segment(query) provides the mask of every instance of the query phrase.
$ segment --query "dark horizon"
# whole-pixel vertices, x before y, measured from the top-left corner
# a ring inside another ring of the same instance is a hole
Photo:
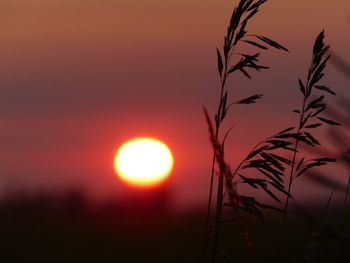
[[[123,0],[94,2],[78,0],[54,2],[14,0],[2,1],[2,44],[0,48],[1,65],[0,74],[0,114],[3,128],[0,133],[0,149],[1,163],[0,196],[13,191],[53,191],[62,192],[71,188],[83,188],[94,198],[100,199],[116,195],[122,196],[130,192],[116,177],[113,168],[113,157],[118,146],[126,140],[136,136],[149,135],[162,139],[173,149],[175,161],[174,169],[168,184],[180,206],[201,204],[206,201],[210,169],[210,147],[202,106],[212,109],[217,107],[213,97],[217,96],[218,78],[216,72],[215,46],[221,46],[222,38],[232,7],[232,1],[140,1],[136,2]],[[256,74],[250,82],[238,74],[232,83],[232,95],[237,99],[253,93],[266,93],[263,99],[248,110],[237,109],[236,116],[228,121],[235,124],[234,135],[241,140],[229,140],[229,154],[233,163],[237,163],[259,139],[284,127],[295,116],[289,111],[298,104],[299,95],[296,88],[298,77],[305,78],[305,71],[311,57],[311,47],[314,39],[321,29],[325,29],[327,41],[335,52],[346,61],[350,61],[345,33],[349,27],[350,4],[340,0],[331,3],[316,1],[284,1],[269,1],[250,25],[250,30],[258,32],[263,31],[289,48],[291,54],[281,54],[273,50],[268,51],[263,58],[265,64],[271,67],[270,71]],[[327,82],[335,89],[339,97],[348,96],[347,88],[348,78],[330,65],[327,70]],[[339,181],[347,176],[339,169]],[[259,135],[251,131],[259,129]]]

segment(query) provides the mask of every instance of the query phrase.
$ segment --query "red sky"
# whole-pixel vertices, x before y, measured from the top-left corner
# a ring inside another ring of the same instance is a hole
[[[173,193],[178,203],[188,204],[205,200],[209,178],[211,154],[207,131],[202,111],[203,104],[213,112],[218,94],[218,82],[215,47],[221,46],[226,27],[234,1],[228,0],[147,0],[51,0],[3,0],[0,4],[0,118],[1,122],[0,139],[0,193],[11,191],[63,190],[78,186],[86,190],[93,196],[99,198],[111,195],[121,196],[129,191],[114,177],[113,160],[115,149],[124,140],[134,136],[147,135],[163,139],[173,149],[175,156],[175,170],[167,186]],[[252,32],[260,33],[279,41],[292,51],[288,55],[271,50],[263,56],[263,61],[272,68],[269,72],[256,74],[251,82],[237,75],[232,82],[231,98],[239,98],[256,93],[265,93],[265,98],[259,104],[235,111],[227,121],[237,125],[230,140],[230,158],[234,161],[245,154],[254,143],[277,129],[283,128],[293,120],[290,112],[298,103],[297,78],[305,76],[311,55],[311,48],[315,37],[322,29],[326,30],[327,41],[335,51],[349,61],[350,2],[346,0],[274,0],[270,0],[249,27]],[[347,94],[348,81],[333,69],[329,67],[327,81],[340,94]]]

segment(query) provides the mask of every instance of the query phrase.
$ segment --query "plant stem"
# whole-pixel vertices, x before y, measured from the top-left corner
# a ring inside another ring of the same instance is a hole
[[[216,261],[219,239],[219,230],[221,218],[222,210],[223,186],[224,179],[223,176],[222,169],[220,169],[219,180],[218,184],[217,197],[217,202],[215,222],[214,235],[212,255],[212,262]],[[220,100],[216,116],[217,116],[216,125],[215,139],[217,142],[219,135],[221,120],[221,115],[222,111],[223,103],[224,90],[227,78],[228,61],[229,60],[225,59],[225,71],[222,79],[221,80],[221,85]],[[216,157],[214,148],[212,167],[211,172],[211,177],[209,195],[207,215],[206,224],[206,238],[204,251],[204,255],[206,255],[206,250],[209,233],[211,205],[212,201],[213,189],[213,184],[214,178]]]
[[[215,150],[214,148],[213,153],[212,163],[211,172],[210,187],[209,192],[209,196],[207,212],[206,225],[206,230],[208,233],[209,229],[210,221],[210,217],[212,198],[213,187],[214,179],[215,165],[216,159]],[[221,86],[221,89],[220,100],[216,116],[217,116],[218,120],[221,116],[220,116],[221,111],[223,94],[224,90],[224,86],[226,81],[226,73],[225,71],[225,76]],[[218,140],[218,136],[220,128],[220,123],[219,120],[216,124],[215,139]]]
[[[218,251],[219,239],[220,225],[222,213],[223,194],[223,190],[224,178],[223,170],[220,168],[217,197],[217,206],[215,222],[214,236],[213,245],[212,255],[211,262],[214,263],[216,262],[217,255]]]
[[[296,161],[298,148],[300,140],[299,139],[299,135],[302,128],[302,124],[304,117],[305,113],[306,97],[305,95],[304,97],[303,104],[301,113],[300,114],[299,126],[298,129],[297,133],[298,137],[297,137],[294,150],[293,155],[291,170],[289,180],[288,189],[288,193],[285,205],[283,216],[283,225],[285,225],[287,216],[288,208],[290,197],[291,189],[293,181],[295,170]]]
[[[206,257],[206,251],[208,243],[210,230],[210,220],[211,208],[213,189],[214,180],[215,164],[216,160],[215,149],[213,153],[211,172],[210,185],[209,194],[208,205],[207,209],[206,224],[206,234],[204,244],[204,248],[203,252],[204,260]],[[217,135],[219,131],[219,127],[216,127],[216,138],[217,140]]]
[[[333,196],[338,186],[338,184],[336,183],[330,195],[329,199],[328,199],[325,207],[324,210],[322,218],[322,220],[325,220],[328,209]]]
[[[212,164],[211,173],[210,186],[209,195],[208,204],[207,213],[206,222],[206,226],[207,232],[209,228],[211,207],[212,194],[213,184],[214,175],[215,163],[216,159],[215,152],[213,153]],[[219,130],[216,130],[216,134],[218,131]]]

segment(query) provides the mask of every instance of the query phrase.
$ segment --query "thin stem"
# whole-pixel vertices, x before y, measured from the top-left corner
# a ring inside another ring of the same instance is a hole
[[[209,194],[208,205],[207,209],[206,224],[206,232],[204,244],[203,253],[204,258],[206,258],[206,252],[209,238],[210,230],[210,221],[211,207],[213,191],[214,177],[215,164],[216,160],[215,149],[213,153],[211,172],[210,185]],[[219,127],[216,127],[216,138],[219,131]]]
[[[214,235],[213,248],[211,262],[214,263],[216,262],[218,252],[219,240],[220,226],[222,213],[223,193],[224,176],[222,168],[220,168],[220,172],[219,179],[217,197],[217,211],[215,221]]]
[[[298,136],[296,140],[293,156],[291,169],[288,186],[288,193],[285,205],[283,217],[283,225],[285,225],[286,221],[288,208],[290,197],[291,189],[293,181],[295,170],[296,161],[298,148],[300,140],[299,139],[299,135],[301,131],[302,127],[302,123],[304,118],[305,112],[306,100],[306,96],[304,96],[303,104],[302,109],[300,116],[299,126],[298,129],[297,134]]]
[[[207,213],[206,224],[206,228],[209,229],[209,222],[211,207],[212,193],[214,177],[215,161],[216,161],[215,152],[213,153],[212,164],[211,173],[210,186],[209,195],[208,204]]]
[[[338,183],[336,183],[330,195],[329,199],[328,199],[325,207],[324,210],[322,218],[323,221],[325,219],[326,215],[327,212],[331,201],[334,194],[338,186]]]
[[[216,211],[214,232],[212,252],[211,259],[212,263],[215,263],[216,261],[218,250],[220,233],[220,224],[222,213],[222,209],[224,186],[224,176],[222,167],[220,167],[220,171],[219,178],[217,194],[217,204]],[[221,85],[220,100],[216,116],[216,128],[215,139],[217,142],[219,135],[221,121],[221,113],[227,109],[222,109],[223,105],[223,100],[226,82],[228,77],[228,73],[230,61],[231,57],[235,50],[235,46],[231,46],[230,51],[228,57],[225,57],[224,69],[224,73],[221,79]],[[207,213],[206,226],[206,238],[204,250],[204,255],[206,255],[206,251],[209,233],[210,217],[212,199],[213,191],[215,163],[216,162],[215,149],[214,149],[212,166],[211,173],[210,185],[208,205]]]
[[[204,257],[206,257],[206,252],[209,233],[211,208],[213,192],[214,181],[215,165],[216,159],[215,152],[215,148],[213,152],[212,164],[210,182],[209,196],[208,203],[207,211],[206,224],[206,234],[204,248]],[[221,80],[221,85],[220,100],[216,116],[218,121],[216,123],[215,139],[217,142],[218,138],[220,129],[220,121],[222,109],[222,101],[224,92],[224,88],[226,83],[227,75],[228,62],[229,61],[225,60],[225,71],[222,79]],[[215,238],[217,235],[215,228],[214,230],[214,241],[215,243]],[[220,186],[218,184],[218,193],[219,191]],[[220,213],[221,215],[221,210]]]
[[[216,215],[215,220],[214,237],[213,244],[212,257],[211,259],[212,263],[216,262],[217,255],[219,242],[219,230],[222,212],[223,187],[224,178],[223,174],[223,170],[221,166],[220,168],[219,179],[218,185],[217,196],[217,200]],[[221,120],[222,105],[224,90],[227,78],[228,65],[228,61],[226,58],[225,63],[225,70],[223,79],[221,87],[220,102],[220,104],[218,108],[217,117],[217,125],[216,129],[217,131],[215,137],[216,135],[216,140],[218,140],[218,138]],[[214,174],[215,173],[212,173],[212,178]]]
[[[283,225],[285,225],[287,214],[289,202],[291,190],[293,179],[295,167],[295,165],[297,153],[296,151],[297,151],[299,143],[299,139],[297,139],[295,146],[293,155],[291,171],[289,179],[288,188],[288,193],[285,205],[283,217]],[[298,130],[298,135],[300,131],[301,130]]]

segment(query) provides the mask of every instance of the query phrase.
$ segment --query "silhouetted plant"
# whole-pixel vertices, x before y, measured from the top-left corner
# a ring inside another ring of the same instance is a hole
[[[345,212],[347,205],[350,187],[350,138],[349,134],[350,128],[349,126],[350,122],[350,115],[349,100],[343,99],[342,105],[336,109],[332,107],[330,108],[331,110],[327,112],[327,116],[334,119],[335,118],[342,120],[342,129],[329,129],[328,134],[328,139],[333,147],[333,149],[326,148],[322,149],[322,153],[330,155],[332,154],[336,157],[337,161],[347,169],[347,175],[346,179],[343,184],[339,184],[338,191],[344,192],[343,212]],[[329,186],[335,183],[333,178],[319,171],[311,174],[311,178],[315,183],[321,184],[325,186]]]
[[[266,208],[259,203],[252,197],[246,197],[242,196],[235,199],[236,194],[235,187],[233,180],[234,175],[224,160],[224,142],[230,131],[226,132],[221,142],[219,137],[221,125],[232,105],[237,104],[252,104],[262,97],[262,94],[256,94],[240,100],[234,103],[228,103],[228,91],[226,86],[229,76],[235,72],[240,72],[250,80],[251,76],[250,70],[261,71],[269,68],[259,63],[260,53],[249,54],[245,53],[238,53],[236,49],[239,43],[244,43],[261,50],[265,50],[271,47],[285,51],[289,51],[278,43],[264,36],[247,34],[247,26],[249,21],[258,13],[259,9],[267,0],[241,0],[238,5],[234,8],[224,41],[222,52],[217,48],[217,60],[218,70],[221,82],[221,88],[218,106],[215,116],[215,128],[211,125],[210,116],[206,113],[209,128],[214,151],[213,156],[208,205],[207,216],[207,239],[211,230],[210,223],[210,219],[213,190],[215,163],[219,165],[216,212],[214,227],[213,246],[211,258],[214,263],[217,257],[220,227],[222,220],[222,212],[224,201],[224,183],[226,182],[230,203],[235,211],[237,206],[250,213],[261,214],[256,211]],[[264,181],[249,182],[252,187],[260,186],[267,192],[271,194]],[[264,166],[272,166],[271,161]],[[274,147],[279,148],[280,146],[277,142]],[[277,189],[282,189],[276,182]]]
[[[334,187],[325,207],[321,224],[315,223],[316,227],[311,233],[309,242],[305,246],[302,262],[319,262],[342,261],[350,256],[348,246],[350,239],[349,224],[346,216],[350,182],[350,142],[348,132],[350,128],[349,123],[350,109],[348,100],[343,97],[340,101],[341,109],[339,106],[336,108],[331,107],[327,114],[331,119],[341,119],[343,129],[333,129],[330,127],[328,132],[329,134],[328,138],[334,149],[326,148],[321,150],[324,154],[336,156],[337,161],[346,167],[348,171],[347,175],[346,182],[342,183],[336,182],[334,178],[328,174],[325,174],[319,171],[309,172],[308,177],[314,182],[318,184],[329,188]],[[335,191],[340,191],[344,193],[343,209],[343,218],[330,219],[326,218],[326,214]],[[350,66],[341,57],[332,52],[332,58],[330,60],[337,70],[349,78],[350,76]]]
[[[313,96],[317,90],[324,93],[335,95],[336,93],[330,88],[328,86],[319,84],[324,75],[324,70],[330,58],[329,52],[329,46],[324,44],[324,32],[322,31],[316,39],[313,49],[312,61],[308,73],[307,79],[305,83],[299,78],[299,88],[303,99],[301,108],[293,111],[299,115],[299,121],[295,132],[292,132],[286,135],[286,137],[295,140],[291,168],[289,178],[287,199],[286,199],[284,211],[284,222],[286,218],[292,186],[295,179],[306,173],[309,169],[325,165],[331,162],[335,162],[334,158],[325,157],[310,159],[302,156],[298,162],[298,156],[303,154],[300,150],[300,144],[303,143],[309,146],[314,147],[322,144],[314,137],[313,132],[325,124],[332,126],[336,126],[340,125],[336,121],[326,118],[320,115],[326,110],[327,105],[324,100],[326,95],[321,95],[314,99]]]

